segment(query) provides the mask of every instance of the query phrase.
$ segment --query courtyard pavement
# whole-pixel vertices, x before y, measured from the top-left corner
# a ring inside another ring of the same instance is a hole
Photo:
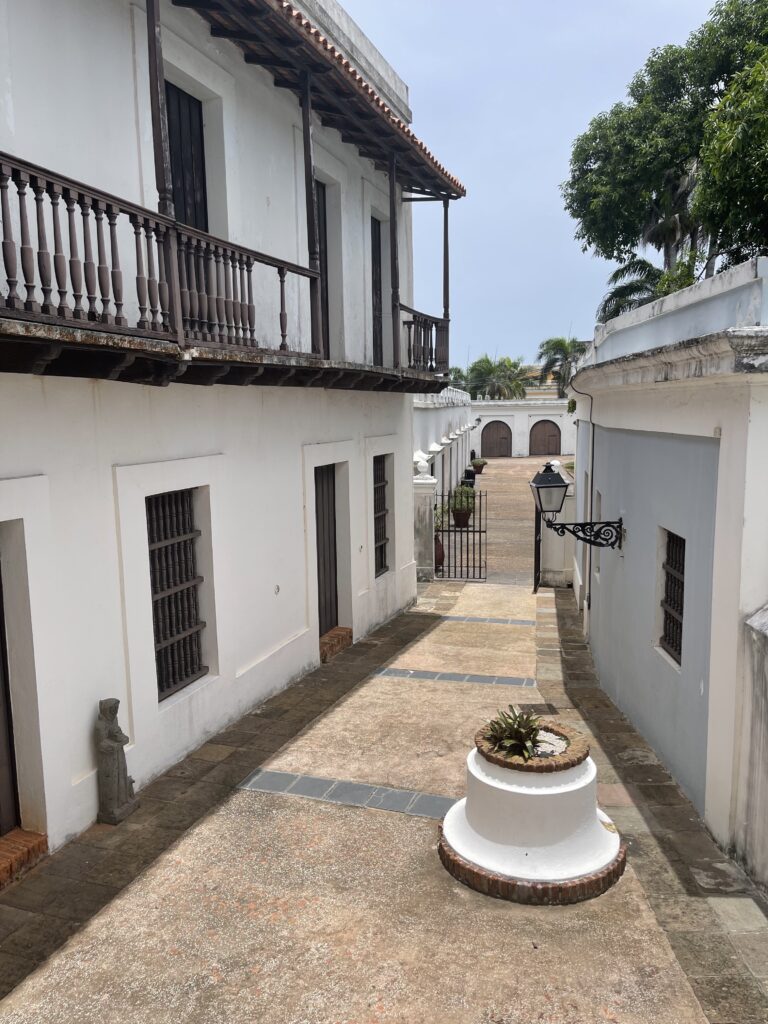
[[[423,587],[417,606],[236,722],[142,791],[140,811],[118,827],[95,826],[0,894],[0,976],[6,997],[0,1004],[0,1020],[29,1024],[192,1022],[196,1024],[406,1024],[646,1024],[755,1024],[768,1022],[768,928],[763,903],[739,868],[712,843],[693,809],[642,739],[599,689],[571,591],[531,593],[530,460],[491,461],[481,479],[491,501],[488,583],[437,582]],[[509,702],[554,716],[587,732],[598,769],[599,799],[628,842],[628,870],[615,888],[596,900],[564,908],[525,907],[489,899],[462,886],[442,869],[436,850],[438,821],[464,788],[464,762],[478,724]]]

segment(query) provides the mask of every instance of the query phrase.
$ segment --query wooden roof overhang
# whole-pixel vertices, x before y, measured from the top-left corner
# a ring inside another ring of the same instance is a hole
[[[408,192],[444,199],[460,198],[466,194],[463,184],[448,172],[336,47],[297,10],[284,0],[172,0],[175,6],[193,9],[207,21],[214,37],[232,41],[243,51],[245,62],[263,67],[272,74],[276,86],[291,90],[301,100],[302,81],[308,71],[310,76],[312,105],[322,124],[338,130],[344,142],[356,146],[362,156],[372,161],[379,170],[388,173],[392,153],[397,155],[397,181]]]
[[[233,346],[207,346],[180,348],[176,343],[118,330],[100,331],[97,324],[61,324],[39,313],[9,317],[0,316],[0,373],[18,373],[51,376],[91,378],[163,386],[175,382],[200,385],[216,384],[330,388],[344,390],[388,391],[406,393],[437,393],[449,382],[425,371],[325,360],[311,354],[261,349],[244,349]]]

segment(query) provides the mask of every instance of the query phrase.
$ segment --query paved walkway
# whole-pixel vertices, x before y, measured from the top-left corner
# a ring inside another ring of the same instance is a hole
[[[759,899],[737,867],[720,853],[654,755],[598,688],[570,591],[530,593],[530,585],[480,584],[437,582],[424,588],[418,606],[246,716],[144,790],[140,812],[118,827],[96,826],[0,895],[0,966],[6,990],[40,964],[0,1005],[0,1020],[27,1024],[165,1022],[295,1024],[422,1022],[429,1024],[651,1024],[750,1024],[768,1021],[768,929]],[[523,907],[489,899],[459,885],[442,869],[436,854],[436,820],[463,790],[464,760],[477,724],[510,702],[558,716],[589,732],[599,773],[601,800],[629,842],[629,866],[619,885],[597,900],[566,908]],[[530,467],[500,460],[487,466],[484,483],[493,498],[505,491],[522,516]],[[506,568],[498,545],[498,573],[525,573],[523,543],[516,542]],[[498,521],[498,532],[514,530],[514,515]]]

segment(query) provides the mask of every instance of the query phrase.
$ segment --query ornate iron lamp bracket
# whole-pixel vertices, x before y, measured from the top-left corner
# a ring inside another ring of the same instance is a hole
[[[559,523],[550,520],[545,517],[545,521],[548,528],[553,530],[558,536],[563,537],[566,532],[573,535],[576,539],[595,547],[621,548],[623,540],[623,520],[603,522]]]

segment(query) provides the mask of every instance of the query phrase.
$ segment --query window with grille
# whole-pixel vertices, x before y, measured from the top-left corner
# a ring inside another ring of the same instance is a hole
[[[207,673],[208,669],[202,662],[201,633],[205,626],[199,615],[199,588],[204,579],[196,571],[195,541],[201,535],[194,522],[193,489],[187,489],[148,496],[146,502],[151,578],[156,666],[159,699],[163,700]]]
[[[665,560],[662,565],[664,576],[664,592],[661,604],[663,616],[662,635],[659,643],[663,650],[679,664],[681,663],[683,626],[684,600],[685,539],[667,531]]]
[[[388,571],[387,499],[386,457],[382,455],[373,457],[373,492],[374,526],[375,569],[375,575],[380,576]]]

